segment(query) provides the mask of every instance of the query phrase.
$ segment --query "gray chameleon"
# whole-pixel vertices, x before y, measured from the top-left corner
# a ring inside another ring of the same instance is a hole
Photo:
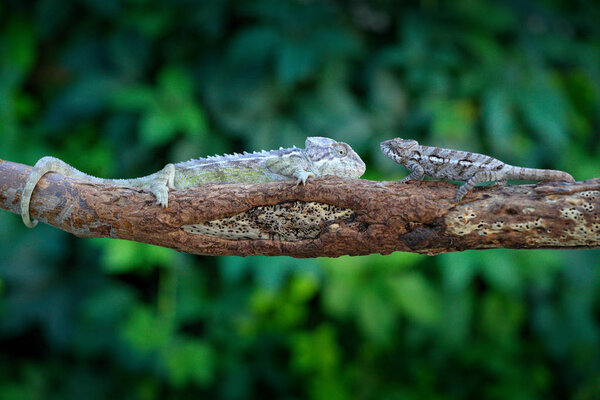
[[[505,184],[507,180],[533,180],[574,182],[574,178],[569,174],[565,172],[553,170],[526,168],[509,165],[487,155],[450,149],[419,145],[416,140],[408,140],[396,138],[382,142],[380,146],[383,153],[390,158],[410,170],[410,174],[399,182],[405,182],[409,180],[423,180],[425,174],[441,179],[467,181],[458,190],[455,197],[455,201],[460,201],[478,183],[494,181],[498,184]]]
[[[38,222],[30,219],[29,208],[32,192],[43,175],[49,172],[55,172],[71,177],[82,179],[96,183],[102,183],[125,187],[140,188],[150,190],[156,198],[156,203],[164,208],[168,206],[168,189],[178,189],[210,183],[226,183],[247,182],[252,183],[296,179],[298,184],[305,184],[309,177],[328,175],[334,175],[339,177],[358,178],[365,173],[365,164],[348,144],[322,137],[307,137],[304,149],[294,147],[275,150],[240,154],[211,156],[173,164],[168,164],[161,170],[148,176],[132,179],[105,179],[87,175],[59,159],[49,156],[41,158],[34,166],[23,190],[21,201],[21,214],[24,224],[32,229]]]

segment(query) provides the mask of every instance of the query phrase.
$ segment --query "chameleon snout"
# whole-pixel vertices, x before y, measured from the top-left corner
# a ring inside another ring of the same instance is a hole
[[[395,139],[390,139],[380,143],[380,148],[383,153],[388,157],[393,153],[393,149],[396,144],[397,140]]]

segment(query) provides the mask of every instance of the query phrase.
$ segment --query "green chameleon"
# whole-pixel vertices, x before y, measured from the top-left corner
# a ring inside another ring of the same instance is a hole
[[[294,147],[268,151],[228,155],[211,156],[173,164],[168,164],[161,170],[148,176],[131,179],[105,179],[87,175],[59,159],[49,156],[41,158],[34,166],[23,190],[21,201],[21,214],[24,224],[32,229],[38,223],[30,218],[29,209],[32,192],[43,175],[49,172],[55,172],[71,177],[87,180],[92,182],[127,187],[148,189],[155,195],[157,204],[163,207],[168,207],[168,189],[178,189],[210,183],[225,183],[248,182],[252,183],[296,179],[298,184],[305,184],[309,177],[328,175],[334,175],[339,177],[358,178],[365,172],[365,164],[348,144],[322,137],[307,137],[304,149]]]

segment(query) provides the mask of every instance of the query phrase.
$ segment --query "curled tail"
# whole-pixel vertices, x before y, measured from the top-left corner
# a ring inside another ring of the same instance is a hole
[[[30,201],[34,189],[42,176],[49,172],[56,172],[66,176],[84,179],[97,182],[101,182],[105,180],[103,179],[88,175],[78,170],[59,159],[54,157],[47,156],[42,158],[34,165],[23,190],[21,197],[21,215],[24,223],[27,227],[32,228],[36,226],[38,222],[37,220],[31,220],[29,212]]]
[[[144,177],[132,179],[105,179],[86,174],[71,166],[58,158],[48,156],[42,158],[34,165],[23,190],[21,198],[21,215],[24,223],[27,227],[32,228],[36,226],[39,221],[31,220],[29,212],[30,202],[32,194],[39,180],[48,172],[55,172],[70,177],[82,179],[92,182],[108,184],[125,187],[145,188],[151,190],[157,199],[157,203],[163,207],[168,207],[168,188],[174,188],[174,182],[175,168],[173,164],[167,164],[162,170],[150,175]]]
[[[550,181],[561,181],[574,182],[575,180],[571,175],[565,172],[556,170],[540,169],[518,167],[514,167],[514,170],[510,173],[507,174],[507,180],[527,180]]]

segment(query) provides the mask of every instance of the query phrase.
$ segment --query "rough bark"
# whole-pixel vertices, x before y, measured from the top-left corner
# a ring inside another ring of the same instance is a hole
[[[452,201],[457,186],[446,182],[430,181],[406,184],[325,177],[311,180],[305,187],[288,181],[257,184],[231,184],[207,185],[169,192],[169,208],[163,209],[156,205],[154,197],[146,191],[85,182],[50,173],[42,178],[33,194],[30,210],[33,218],[81,237],[104,237],[124,239],[153,244],[195,254],[222,255],[286,255],[296,257],[359,255],[400,251],[434,254],[471,249],[508,248],[598,248],[600,241],[600,179],[571,183],[543,183],[536,185],[487,186],[477,188],[458,204]],[[230,240],[185,232],[182,226],[250,212],[261,206],[274,205],[292,201],[324,203],[351,210],[353,217],[330,221],[321,227],[314,239],[291,241],[262,239],[252,240]],[[0,208],[19,214],[20,193],[30,170],[29,166],[0,160]]]

